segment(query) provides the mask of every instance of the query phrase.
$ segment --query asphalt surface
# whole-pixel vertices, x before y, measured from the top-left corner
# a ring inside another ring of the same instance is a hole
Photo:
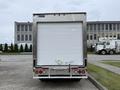
[[[0,55],[0,60],[1,58],[0,65],[0,90],[98,90],[90,81],[86,79],[82,79],[80,82],[70,81],[64,80],[66,81],[50,81],[42,82],[38,80],[33,79],[32,76],[32,56],[30,55]]]

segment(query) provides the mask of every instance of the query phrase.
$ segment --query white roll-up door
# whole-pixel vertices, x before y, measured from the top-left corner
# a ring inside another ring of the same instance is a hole
[[[37,65],[70,65],[68,64],[75,65],[83,65],[83,44],[82,23],[38,23],[37,43]]]

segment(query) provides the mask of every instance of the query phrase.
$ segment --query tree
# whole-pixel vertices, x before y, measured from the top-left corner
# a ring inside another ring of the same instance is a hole
[[[4,50],[4,52],[8,52],[8,45],[9,44],[5,43]]]
[[[29,51],[32,52],[32,45],[31,43]]]
[[[3,47],[1,43],[0,46],[0,51],[3,51]]]
[[[14,46],[14,51],[16,52],[20,51],[18,49],[18,45],[16,43]]]
[[[25,51],[23,49],[23,45],[21,43],[20,48],[20,52],[21,52]]]
[[[29,45],[25,44],[25,52],[28,52],[29,51],[28,46]]]
[[[15,51],[14,50],[14,47],[12,43],[11,42],[10,51],[11,52]]]

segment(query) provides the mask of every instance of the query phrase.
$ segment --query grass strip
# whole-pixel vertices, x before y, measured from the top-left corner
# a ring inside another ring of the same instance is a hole
[[[102,61],[102,63],[110,65],[115,66],[120,68],[120,61]]]
[[[92,64],[88,64],[88,72],[99,82],[104,86],[107,88],[109,89],[107,90],[120,90],[120,75],[113,73],[107,70]]]

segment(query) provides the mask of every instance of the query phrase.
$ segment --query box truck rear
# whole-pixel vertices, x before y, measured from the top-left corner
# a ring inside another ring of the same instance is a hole
[[[87,54],[86,45],[87,47],[86,38],[86,13],[84,12],[73,12],[75,13],[69,12],[71,13],[39,13],[33,14],[33,78],[40,79],[65,79],[63,78],[70,79],[76,79],[87,78],[86,66],[87,64]]]

